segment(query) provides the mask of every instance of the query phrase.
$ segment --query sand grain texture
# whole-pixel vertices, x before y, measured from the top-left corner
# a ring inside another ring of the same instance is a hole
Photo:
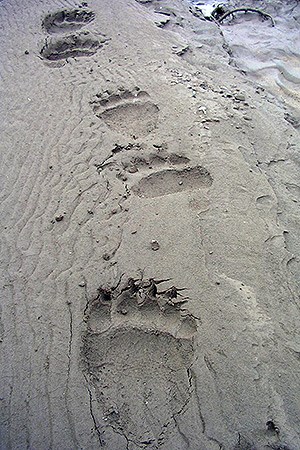
[[[201,20],[195,8],[183,1],[91,0],[87,6],[70,1],[0,1],[1,88],[1,203],[0,406],[0,449],[84,449],[135,450],[139,449],[192,450],[300,449],[299,286],[300,229],[299,130],[285,114],[296,114],[234,66],[223,36],[216,24]],[[272,419],[279,432],[265,426]]]

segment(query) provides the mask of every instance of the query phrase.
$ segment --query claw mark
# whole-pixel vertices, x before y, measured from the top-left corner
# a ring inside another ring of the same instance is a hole
[[[166,290],[165,294],[158,293],[157,285],[167,281],[165,279],[145,278],[142,273],[140,278],[131,277],[124,281],[120,279],[112,286],[100,286],[96,298],[88,302],[85,314],[87,329],[83,336],[82,356],[87,380],[94,388],[99,409],[106,422],[106,426],[110,426],[121,435],[133,442],[136,448],[143,448],[146,442],[158,445],[168,424],[176,423],[176,419],[188,406],[191,396],[191,382],[189,369],[193,358],[193,338],[197,329],[196,321],[190,316],[182,315],[180,307],[173,302],[171,292],[177,293],[177,289]],[[184,430],[180,430],[180,434],[184,437]],[[93,413],[95,428],[97,423]],[[125,418],[131,417],[130,422]],[[177,375],[174,380],[175,371]]]

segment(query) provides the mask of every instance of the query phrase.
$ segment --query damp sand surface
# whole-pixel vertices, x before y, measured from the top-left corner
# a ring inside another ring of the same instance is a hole
[[[0,5],[0,118],[1,233],[0,372],[0,449],[7,449],[166,450],[296,450],[300,448],[299,335],[300,226],[299,136],[296,99],[289,94],[299,88],[296,23],[299,6],[254,2],[274,16],[276,27],[254,14],[241,14],[219,26],[203,18],[197,9],[185,0],[93,0],[79,4],[69,0],[1,0]]]

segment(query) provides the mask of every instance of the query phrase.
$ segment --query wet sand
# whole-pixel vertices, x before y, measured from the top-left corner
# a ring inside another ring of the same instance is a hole
[[[219,26],[203,19],[195,7],[184,1],[91,0],[88,4],[57,0],[33,2],[0,1],[1,88],[1,247],[0,362],[0,449],[89,449],[240,450],[255,449],[296,450],[300,448],[299,337],[299,213],[300,191],[299,177],[298,78],[291,52],[279,49],[266,69],[259,49],[244,53],[244,44],[257,29],[257,43],[264,39],[274,43],[287,26],[274,10],[270,10],[279,26],[276,30],[258,17],[238,17]],[[294,41],[292,28],[286,42]],[[291,15],[299,15],[299,5]]]

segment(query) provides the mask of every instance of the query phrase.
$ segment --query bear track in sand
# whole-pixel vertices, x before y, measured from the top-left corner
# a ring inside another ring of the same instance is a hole
[[[96,95],[95,99],[91,102],[95,115],[106,123],[107,126],[113,130],[123,134],[129,135],[135,138],[147,135],[157,127],[159,108],[151,101],[148,93],[137,88],[131,91],[119,89],[116,93],[111,94],[108,92]]]
[[[87,305],[85,317],[87,327],[83,336],[82,357],[87,380],[94,388],[99,409],[101,410],[103,427],[108,426],[127,437],[128,440],[138,444],[146,443],[156,445],[161,441],[167,428],[177,415],[189,402],[191,395],[190,367],[192,366],[194,353],[193,338],[197,330],[196,320],[182,306],[186,301],[180,294],[180,290],[173,286],[159,293],[158,285],[166,280],[143,279],[137,280],[130,278],[122,289],[102,288],[98,289],[98,296]],[[160,389],[155,389],[159,383]]]
[[[72,10],[60,10],[56,12],[46,15],[42,23],[43,28],[50,34],[67,32],[80,29],[81,28],[94,20],[96,14],[92,11],[84,9],[74,9]]]

